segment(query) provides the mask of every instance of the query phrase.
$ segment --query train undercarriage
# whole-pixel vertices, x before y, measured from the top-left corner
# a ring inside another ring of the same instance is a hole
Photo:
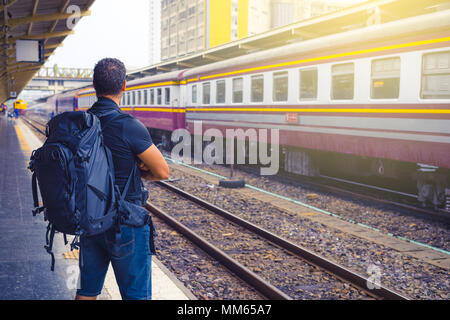
[[[450,170],[422,164],[418,164],[386,159],[380,159],[344,154],[288,147],[282,147],[283,163],[286,172],[307,176],[329,176],[397,191],[416,195],[423,207],[432,207],[436,210],[443,209],[450,212]]]
[[[325,176],[359,183],[409,194],[415,195],[424,208],[430,207],[436,210],[443,209],[450,212],[450,170],[427,165],[384,159],[365,157],[348,154],[314,150],[287,146],[267,145],[269,155],[276,147],[279,155],[279,170],[300,176],[315,177]],[[245,164],[264,166],[260,161],[255,162],[249,155],[255,143],[247,141],[243,144],[235,140],[233,144],[234,163],[238,163],[238,148],[242,149],[245,156]],[[166,131],[151,129],[151,134],[163,149],[168,151],[172,150],[174,144],[171,140],[171,133]],[[227,164],[228,151],[223,141],[223,159],[222,164]],[[204,141],[199,148],[203,153],[211,141]],[[191,156],[199,151],[192,145]],[[193,135],[190,141],[194,141]]]

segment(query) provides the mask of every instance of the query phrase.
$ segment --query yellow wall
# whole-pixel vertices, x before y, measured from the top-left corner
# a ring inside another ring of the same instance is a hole
[[[231,41],[231,18],[232,0],[210,0],[209,33],[209,47],[211,48]],[[238,7],[238,39],[244,38],[248,36],[248,12],[249,0],[239,0]]]
[[[248,36],[248,24],[249,18],[248,20],[249,12],[249,0],[239,0],[238,9],[238,39],[240,39],[244,38]]]
[[[210,0],[210,11],[209,24],[210,28],[209,33],[209,47],[211,48],[231,41],[231,0]]]

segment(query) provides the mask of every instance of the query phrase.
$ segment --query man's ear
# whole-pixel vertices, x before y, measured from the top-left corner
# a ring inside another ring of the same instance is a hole
[[[126,90],[126,86],[127,82],[125,80],[121,90],[122,91],[124,92]]]

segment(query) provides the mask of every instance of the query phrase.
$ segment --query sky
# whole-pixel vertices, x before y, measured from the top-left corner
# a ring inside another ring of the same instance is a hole
[[[52,67],[55,63],[60,67],[93,68],[96,62],[105,57],[117,58],[124,62],[128,70],[146,67],[149,63],[149,1],[160,1],[158,0],[96,0],[91,8],[91,15],[82,18],[74,28],[75,34],[67,36],[62,47],[56,49],[54,53],[47,62],[45,66]],[[352,4],[366,0],[330,0],[334,2],[342,2],[348,4]]]
[[[149,55],[149,0],[96,0],[90,9],[91,15],[82,18],[74,28],[75,34],[67,36],[62,47],[56,49],[54,53],[47,62],[46,66],[52,66],[56,64],[60,67],[93,68],[96,62],[105,57],[119,58],[130,70],[148,65]]]

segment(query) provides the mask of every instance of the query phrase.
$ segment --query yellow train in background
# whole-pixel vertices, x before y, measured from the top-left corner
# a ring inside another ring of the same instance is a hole
[[[27,102],[21,99],[19,99],[14,102],[14,109],[21,110],[26,110],[27,108]]]

